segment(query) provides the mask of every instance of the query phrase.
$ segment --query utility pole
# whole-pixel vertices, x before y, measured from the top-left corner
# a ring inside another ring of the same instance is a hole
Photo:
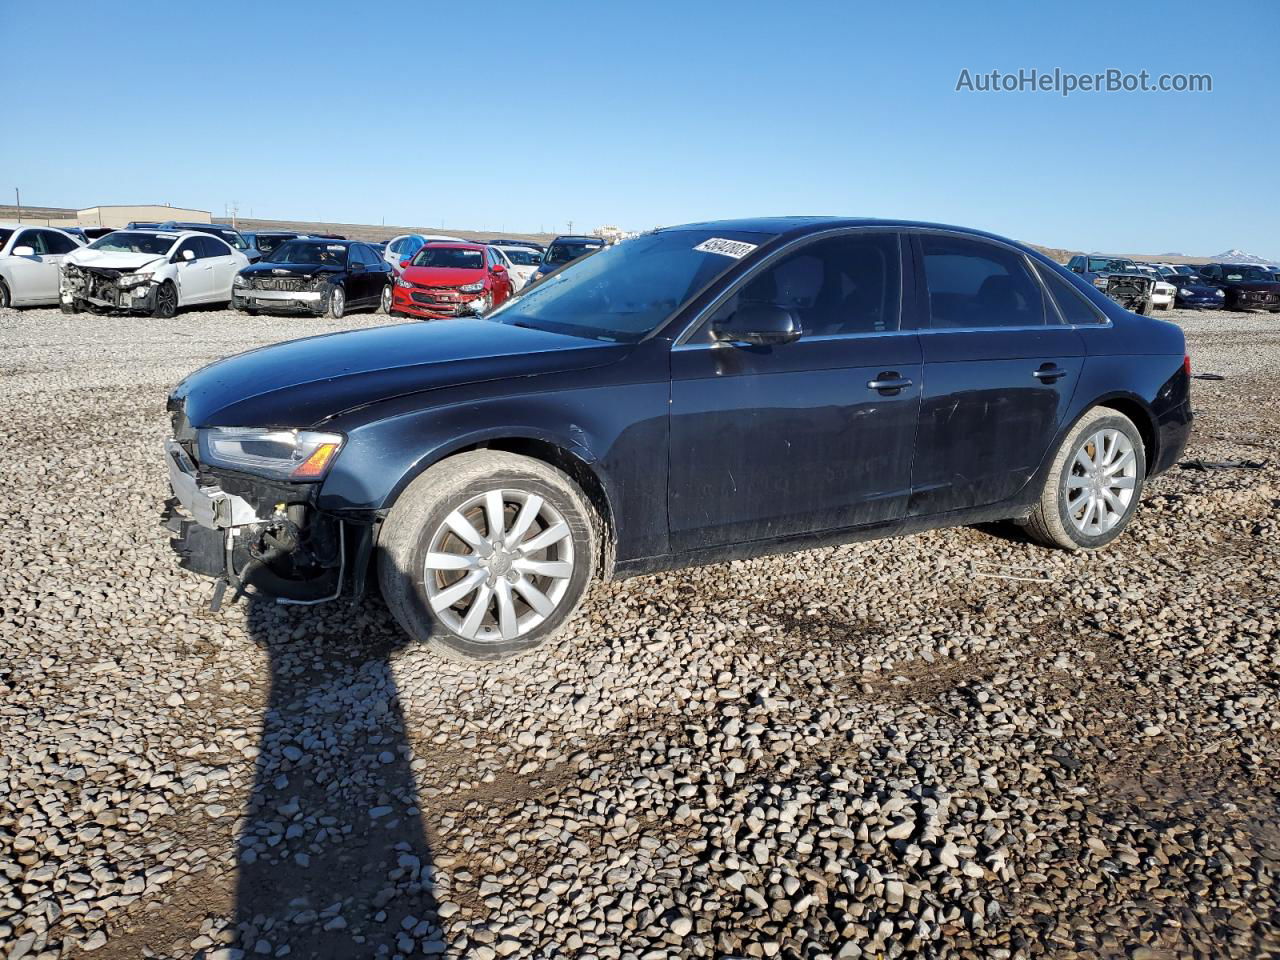
[[[22,209],[20,197],[20,191],[18,187],[15,187],[15,195],[17,211],[17,220],[20,224],[22,221]]]
[[[238,201],[231,201],[230,210],[230,216],[233,229],[238,229],[237,223],[238,205]]]
[[[571,235],[573,234],[573,221],[569,219],[568,224],[568,234]]]

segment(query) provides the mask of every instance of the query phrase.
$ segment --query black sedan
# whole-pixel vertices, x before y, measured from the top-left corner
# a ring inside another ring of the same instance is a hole
[[[1200,276],[1206,281],[1223,289],[1225,296],[1225,308],[1231,310],[1266,310],[1272,312],[1280,312],[1280,284],[1266,267],[1250,264],[1212,263],[1200,267]]]
[[[1178,325],[1133,314],[1039,253],[999,237],[960,228],[892,221],[786,218],[697,224],[657,231],[584,258],[483,317],[380,327],[275,345],[216,363],[187,377],[169,397],[174,433],[167,447],[176,545],[188,565],[240,590],[311,602],[361,593],[370,569],[404,630],[448,656],[488,661],[539,646],[566,621],[595,577],[607,578],[983,521],[1013,519],[1045,545],[1074,550],[1103,548],[1123,532],[1138,508],[1145,481],[1176,463],[1191,429],[1190,366]]]
[[[286,241],[274,249],[270,257],[243,269],[235,278],[232,291],[232,307],[252,315],[259,312],[310,313],[339,319],[350,309],[367,308],[390,310],[392,269],[370,245],[361,242],[300,238]]]

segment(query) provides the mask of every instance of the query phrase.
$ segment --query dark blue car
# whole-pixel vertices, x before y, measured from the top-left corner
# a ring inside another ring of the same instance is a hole
[[[590,255],[604,248],[605,240],[598,236],[587,236],[567,235],[556,237],[542,254],[541,262],[529,279],[529,283],[533,283],[561,269],[583,257]]]
[[[1044,256],[1010,241],[966,229],[904,222],[788,217],[699,224],[656,231],[582,259],[485,317],[391,326],[288,342],[217,362],[189,376],[170,395],[174,438],[167,444],[175,544],[189,566],[242,591],[302,602],[359,594],[374,571],[387,603],[407,632],[450,656],[492,660],[537,646],[570,615],[592,580],[982,521],[1016,519],[1040,542],[1067,549],[1099,549],[1121,533],[1137,508],[1145,481],[1177,461],[1190,429],[1189,364],[1177,325],[1130,313]]]
[[[1221,309],[1225,302],[1225,294],[1222,289],[1194,273],[1184,273],[1164,267],[1161,271],[1163,279],[1175,287],[1175,304],[1178,308],[1189,309]]]

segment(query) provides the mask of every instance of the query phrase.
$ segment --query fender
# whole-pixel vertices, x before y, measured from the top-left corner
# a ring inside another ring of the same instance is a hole
[[[448,400],[425,408],[411,402],[388,404],[383,416],[369,421],[368,410],[361,411],[360,423],[333,425],[347,434],[347,442],[319,494],[317,507],[328,512],[385,512],[414,478],[449,455],[485,444],[502,446],[529,440],[554,447],[583,465],[598,482],[608,506],[620,558],[665,552],[667,544],[667,410],[669,387],[665,381],[614,384],[592,371],[584,371],[575,388],[562,384],[556,389],[485,396],[494,385],[451,391]]]

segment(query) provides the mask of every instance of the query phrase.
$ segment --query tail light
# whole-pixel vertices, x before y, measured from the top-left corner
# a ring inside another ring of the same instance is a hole
[[[1191,376],[1191,359],[1188,353],[1184,355],[1183,368],[1184,372],[1189,379]]]

